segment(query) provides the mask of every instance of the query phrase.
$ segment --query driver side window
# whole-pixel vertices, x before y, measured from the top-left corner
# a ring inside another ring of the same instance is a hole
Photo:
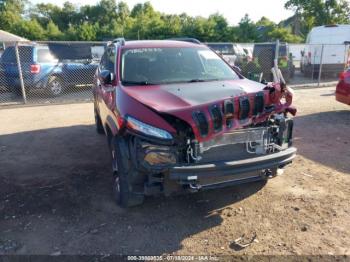
[[[116,73],[115,65],[116,59],[116,50],[114,46],[112,47],[108,47],[101,59],[100,65],[100,69],[101,71],[106,70],[108,70],[113,73]]]

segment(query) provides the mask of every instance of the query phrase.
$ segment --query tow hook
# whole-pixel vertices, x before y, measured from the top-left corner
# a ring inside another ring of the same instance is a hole
[[[272,173],[271,169],[265,169],[263,170],[262,171],[262,175],[266,177],[266,178],[270,178],[269,179],[274,177],[273,172]]]
[[[189,188],[191,192],[198,192],[202,187],[202,186],[197,184],[191,183],[192,184],[188,184]]]

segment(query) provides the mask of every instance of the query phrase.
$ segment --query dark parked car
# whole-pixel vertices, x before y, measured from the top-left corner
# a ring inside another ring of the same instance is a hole
[[[276,43],[264,43],[262,44],[255,44],[253,50],[253,59],[257,61],[260,66],[261,71],[263,74],[263,78],[267,81],[273,81],[272,73],[271,72],[271,68],[274,67],[274,63],[276,48]],[[286,43],[280,43],[279,49],[278,66],[281,71],[283,76],[287,82],[294,77],[295,67],[293,63],[293,58],[289,51],[289,45]]]
[[[163,193],[167,195],[176,192],[196,191],[261,180],[274,176],[279,169],[292,162],[297,150],[292,145],[293,120],[288,113],[295,115],[296,111],[292,106],[292,93],[286,86],[282,87],[278,84],[266,85],[248,80],[224,62],[222,58],[205,45],[178,41],[126,41],[119,39],[108,46],[97,71],[93,86],[94,100],[94,110],[97,132],[106,134],[111,156],[114,179],[114,190],[117,203],[125,207],[141,204],[145,196]]]
[[[350,105],[350,68],[340,74],[340,78],[336,88],[336,100],[340,102],[345,104]]]
[[[31,91],[35,89],[41,89],[48,92],[51,96],[58,96],[62,94],[66,88],[78,85],[91,85],[98,63],[91,63],[91,60],[76,60],[72,61],[64,60],[59,60],[47,45],[24,45],[18,47],[19,56],[21,65],[24,85],[27,91]],[[13,92],[18,95],[21,95],[21,90],[19,74],[14,45],[6,48],[0,59],[0,85],[5,86],[8,90]]]

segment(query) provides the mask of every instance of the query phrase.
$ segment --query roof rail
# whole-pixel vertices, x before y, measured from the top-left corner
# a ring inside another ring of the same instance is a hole
[[[201,44],[201,43],[198,39],[192,38],[182,37],[184,38],[171,38],[167,40],[181,41],[193,43],[197,44]]]
[[[112,43],[120,43],[121,46],[124,46],[125,44],[125,39],[123,38],[117,38],[113,40]]]

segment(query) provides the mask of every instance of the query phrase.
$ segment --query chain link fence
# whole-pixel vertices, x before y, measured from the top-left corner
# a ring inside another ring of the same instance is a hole
[[[93,81],[93,77],[105,48],[105,42],[5,42],[0,47],[0,106],[18,104],[34,104],[71,103],[92,100],[91,86]],[[243,75],[250,79],[257,81],[273,81],[273,76],[271,70],[274,66],[274,61],[277,57],[278,67],[287,83],[292,86],[310,84],[318,84],[328,82],[337,81],[339,73],[350,65],[350,44],[334,45],[307,45],[301,44],[297,45],[273,42],[274,43],[205,43],[222,56],[227,62],[233,66],[239,67]]]
[[[69,103],[71,102],[88,101],[92,99],[91,87],[93,82],[93,78],[101,57],[104,51],[104,43],[99,42],[17,42],[15,43],[3,43],[3,47],[0,53],[0,105],[25,104]]]
[[[260,81],[264,80],[268,82],[273,80],[271,70],[274,65],[274,60],[278,53],[278,66],[288,84],[293,86],[314,84],[319,85],[323,83],[332,83],[338,81],[339,74],[345,69],[350,66],[350,46],[348,43],[340,44],[290,44],[281,42],[278,46],[275,41],[271,43],[207,43],[210,47],[223,57],[229,64],[237,66],[242,70],[242,74],[246,77],[253,80]]]

